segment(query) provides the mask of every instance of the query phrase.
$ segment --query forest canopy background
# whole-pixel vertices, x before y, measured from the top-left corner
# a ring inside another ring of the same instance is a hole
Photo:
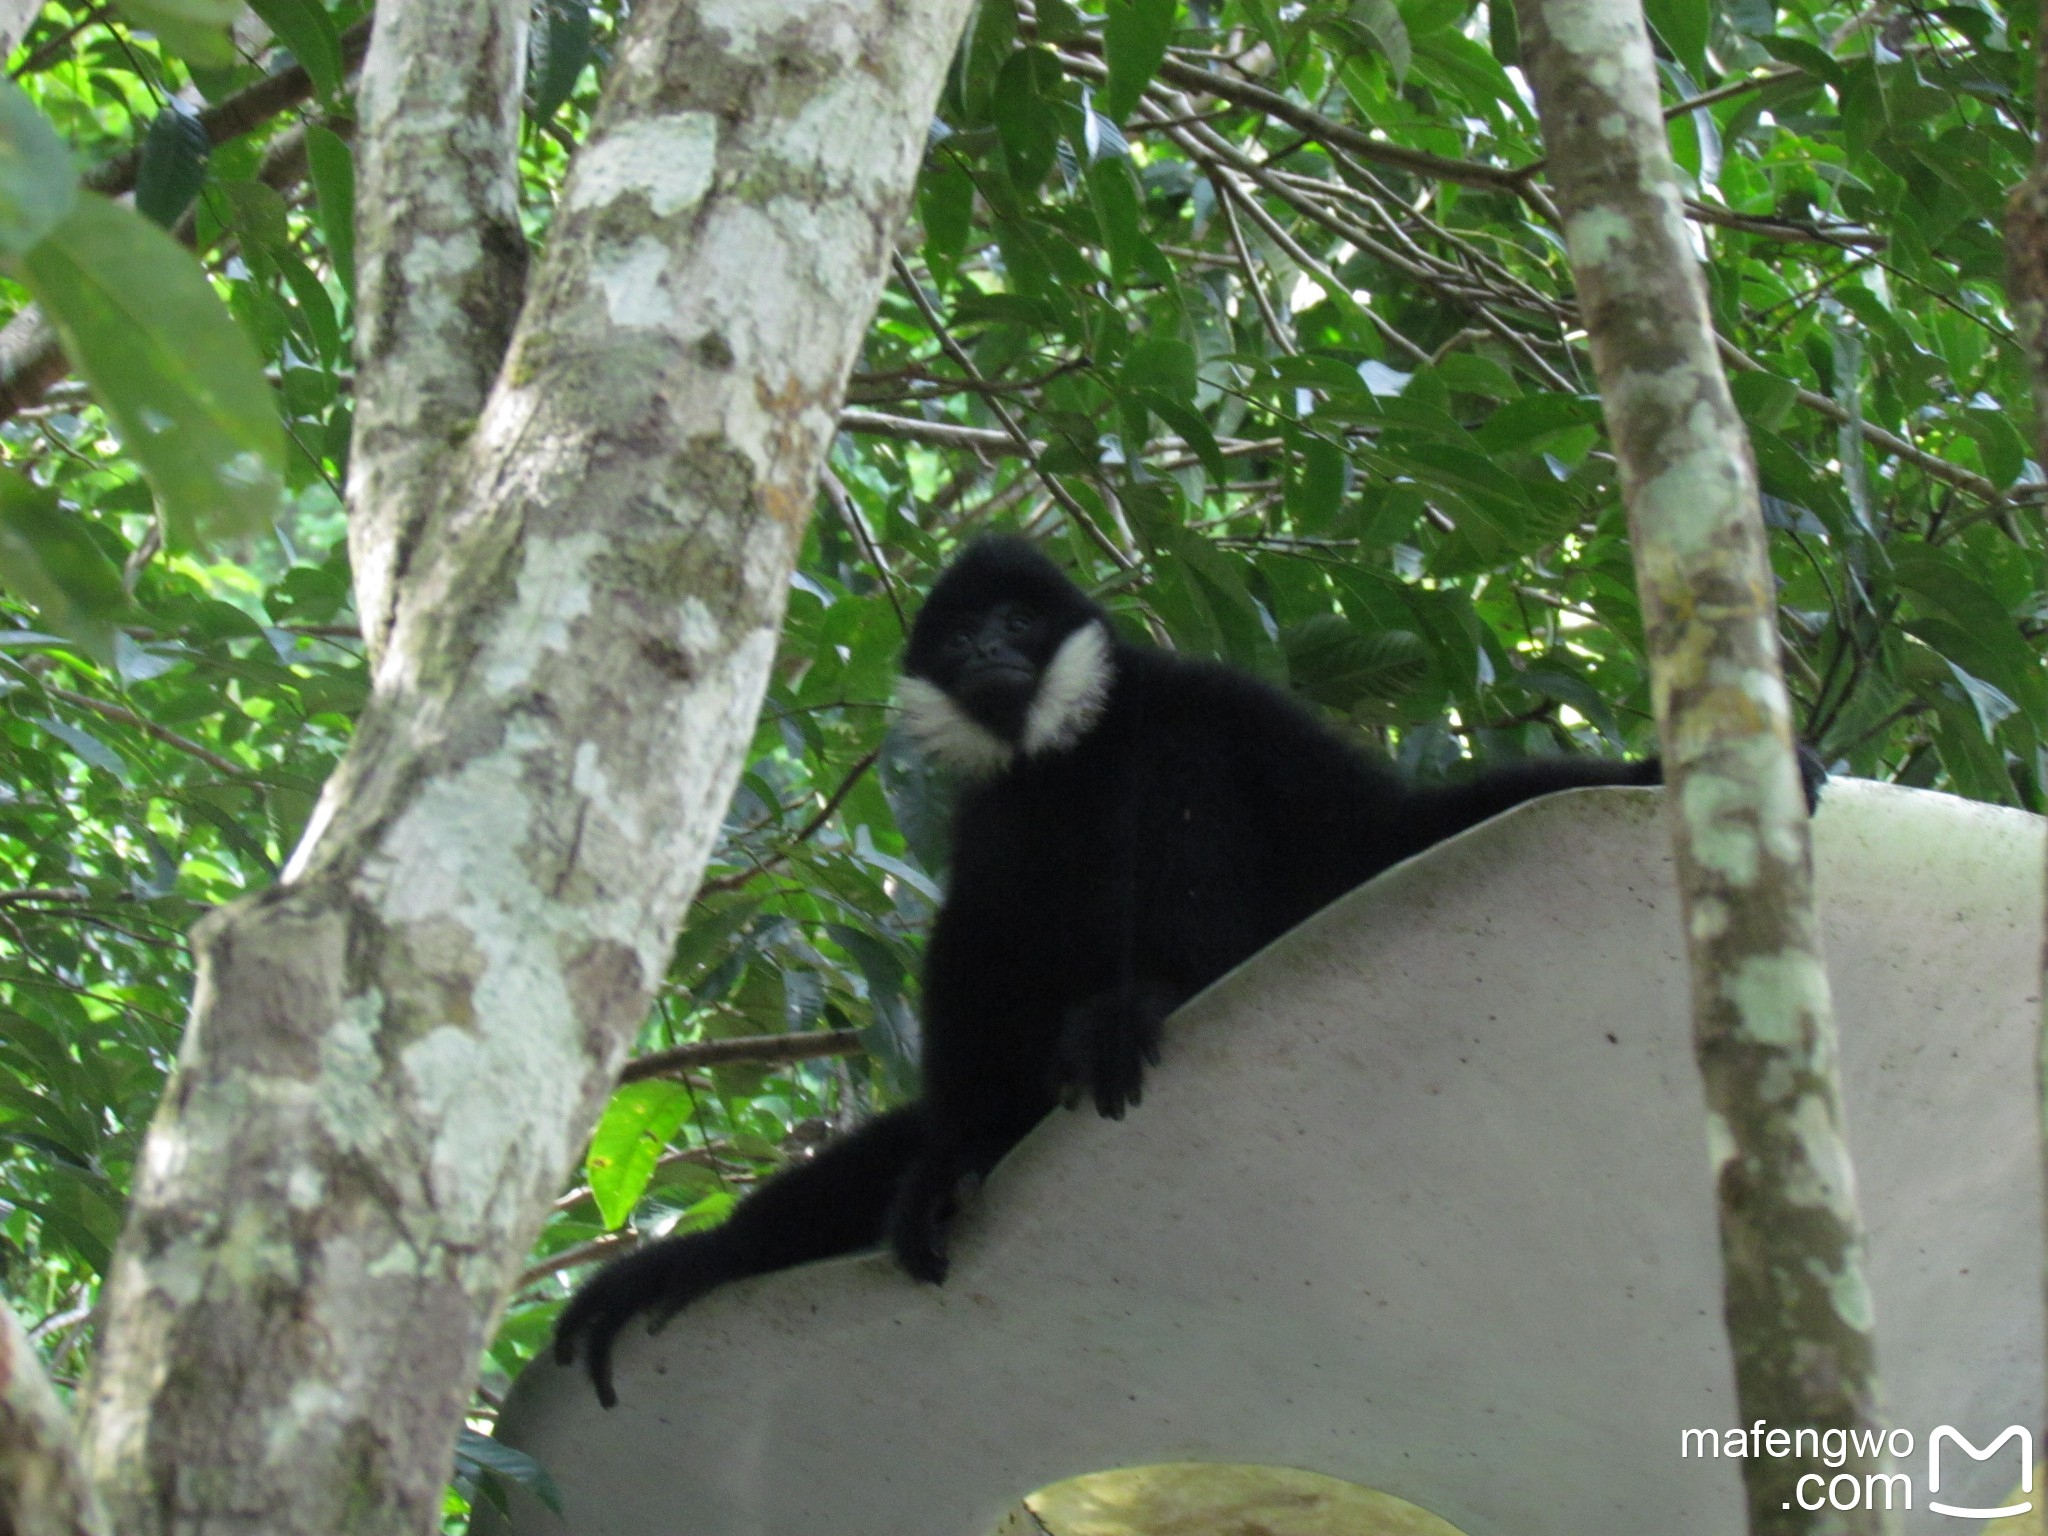
[[[889,732],[892,673],[916,595],[962,537],[991,526],[1040,534],[1138,636],[1235,662],[1294,690],[1424,778],[1537,752],[1645,752],[1653,736],[1624,518],[1507,6],[1460,0],[984,1],[939,106],[896,273],[869,333],[804,550],[751,761],[627,1081],[549,1223],[489,1361],[479,1413],[545,1334],[574,1264],[668,1221],[715,1222],[756,1177],[910,1081],[918,946],[944,877],[944,791]],[[351,83],[369,24],[352,2],[62,1],[44,7],[10,57],[1,178],[27,226],[1,230],[0,455],[0,1281],[68,1383],[90,1352],[89,1310],[190,995],[184,932],[202,912],[270,882],[295,843],[366,694],[341,511],[353,386]],[[2032,16],[1996,7],[1651,0],[1670,133],[1732,383],[1755,448],[1772,540],[1787,672],[1806,737],[1837,770],[2041,810],[2048,792],[2042,469],[2028,453],[2026,368],[2012,335],[2002,273],[2002,200],[2032,159]],[[623,7],[548,0],[536,11],[521,168],[525,233],[543,246],[569,157],[583,137]],[[148,425],[167,412],[201,450],[180,461]]]

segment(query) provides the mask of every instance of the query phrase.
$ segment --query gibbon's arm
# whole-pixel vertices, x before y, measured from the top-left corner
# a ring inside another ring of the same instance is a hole
[[[609,1264],[581,1288],[557,1318],[554,1342],[556,1360],[566,1366],[580,1350],[601,1403],[609,1409],[617,1400],[610,1370],[615,1337],[635,1316],[646,1315],[650,1332],[657,1331],[679,1310],[723,1283],[861,1249],[880,1243],[899,1180],[923,1144],[925,1135],[919,1105],[908,1105],[878,1117],[823,1148],[808,1161],[783,1170],[749,1194],[719,1228],[660,1239]]]
[[[1417,852],[1533,798],[1568,789],[1601,786],[1653,786],[1663,783],[1661,760],[1653,757],[1636,761],[1590,758],[1542,758],[1504,765],[1483,772],[1468,781],[1410,789],[1410,816],[1406,832]]]
[[[1533,759],[1488,770],[1470,781],[1415,790],[1414,808],[1421,812],[1416,851],[1527,800],[1545,794],[1574,788],[1619,785],[1655,786],[1664,782],[1661,758],[1654,756],[1635,761],[1588,758]],[[1828,777],[1826,765],[1816,752],[1802,743],[1796,743],[1796,763],[1809,816],[1816,811]]]

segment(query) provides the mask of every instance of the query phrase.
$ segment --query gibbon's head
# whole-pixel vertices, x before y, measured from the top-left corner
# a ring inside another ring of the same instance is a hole
[[[987,537],[973,543],[942,573],[913,625],[898,696],[904,726],[925,752],[956,770],[979,776],[1000,772],[1021,756],[1034,757],[1070,748],[1092,728],[1106,705],[1112,678],[1112,648],[1105,614],[1048,559],[1020,537]]]

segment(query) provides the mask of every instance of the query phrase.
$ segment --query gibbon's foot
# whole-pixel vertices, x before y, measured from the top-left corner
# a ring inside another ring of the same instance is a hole
[[[1144,1069],[1159,1064],[1163,1021],[1178,1002],[1163,988],[1147,983],[1134,983],[1093,997],[1068,1009],[1063,1021],[1054,1066],[1056,1087],[1066,1108],[1077,1108],[1084,1096],[1091,1096],[1100,1115],[1120,1121],[1127,1109],[1141,1103]]]
[[[942,1285],[948,1275],[950,1264],[944,1223],[931,1211],[908,1212],[892,1233],[892,1246],[898,1262],[913,1279],[932,1285]]]
[[[888,1222],[889,1245],[902,1268],[915,1279],[935,1286],[944,1283],[950,1268],[947,1227],[960,1202],[962,1188],[973,1181],[972,1171],[958,1154],[932,1147],[907,1169],[897,1189]]]
[[[602,1405],[609,1410],[618,1402],[612,1379],[611,1358],[616,1335],[635,1317],[646,1316],[648,1332],[656,1332],[684,1306],[734,1276],[720,1259],[717,1230],[662,1240],[617,1260],[584,1284],[556,1318],[554,1356],[562,1366],[573,1363],[580,1345],[587,1370]]]

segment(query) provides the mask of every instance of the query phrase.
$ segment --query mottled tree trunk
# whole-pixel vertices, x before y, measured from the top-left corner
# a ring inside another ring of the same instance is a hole
[[[0,0],[0,58],[8,55],[24,40],[42,8],[41,0]]]
[[[1521,0],[1518,10],[1573,268],[1628,504],[1667,779],[1692,977],[1696,1051],[1706,1087],[1740,1420],[1789,1427],[1876,1427],[1877,1384],[1861,1228],[1841,1125],[1834,1029],[1813,909],[1808,831],[1793,754],[1789,700],[1779,668],[1772,580],[1748,443],[1716,358],[1703,281],[1685,227],[1657,98],[1651,51],[1637,0]],[[1874,1533],[1885,1525],[1881,1513],[1802,1508],[1800,1477],[1839,1474],[1815,1458],[1755,1458],[1744,1464],[1752,1533]]]
[[[406,0],[380,6],[359,84],[355,417],[349,464],[349,546],[356,605],[373,667],[382,660],[405,572],[435,503],[452,488],[448,471],[473,430],[519,313],[528,252],[518,210],[518,150],[529,4],[521,0]]]
[[[2023,347],[2031,378],[2036,462],[2048,467],[2048,0],[2044,0],[2035,21],[2037,133],[2034,162],[2025,181],[2014,190],[2008,202],[2006,240],[2008,295],[2016,334]],[[2044,1167],[2048,1167],[2048,931],[2043,934],[2042,1030],[2036,1076],[2041,1094]],[[2048,1443],[2048,1429],[2042,1429],[2039,1443]],[[2048,1276],[2044,1276],[2044,1298],[2048,1298]]]
[[[0,1536],[108,1536],[107,1516],[78,1460],[70,1418],[44,1372],[33,1345],[9,1306],[0,1300]]]
[[[847,372],[874,305],[967,0],[641,0],[510,336],[510,173],[523,1],[386,0],[364,90],[366,181],[380,207],[363,218],[358,256],[365,301],[354,535],[377,670],[357,736],[277,887],[202,924],[197,995],[181,1059],[136,1171],[132,1213],[105,1291],[102,1353],[87,1398],[82,1455],[123,1534],[417,1532],[436,1529],[458,1418],[508,1286],[644,1015],[741,764],[777,639],[787,581]]]

